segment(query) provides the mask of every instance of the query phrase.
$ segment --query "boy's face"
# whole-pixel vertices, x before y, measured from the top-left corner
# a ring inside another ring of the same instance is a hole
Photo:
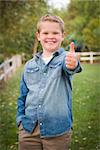
[[[42,22],[41,24],[40,31],[41,32],[37,33],[37,37],[40,42],[42,46],[43,50],[45,50],[49,52],[53,52],[57,51],[60,47],[64,37],[64,33],[62,33],[61,28],[59,24],[55,22],[45,21],[47,22]]]

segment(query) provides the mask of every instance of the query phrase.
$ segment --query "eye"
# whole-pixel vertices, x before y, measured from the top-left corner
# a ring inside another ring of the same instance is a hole
[[[55,35],[59,34],[59,32],[53,32],[54,36]]]
[[[44,32],[43,34],[47,35],[48,33],[49,32]]]

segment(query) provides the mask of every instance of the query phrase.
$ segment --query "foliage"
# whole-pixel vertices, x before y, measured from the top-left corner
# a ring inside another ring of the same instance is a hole
[[[85,43],[91,50],[96,51],[98,50],[99,52],[99,41],[98,43],[99,35],[96,31],[99,31],[99,13],[100,13],[98,5],[99,5],[99,1],[98,0],[96,1],[82,1],[76,0],[78,1],[72,0],[69,6],[69,13],[73,14],[73,19],[72,17],[71,21],[69,25],[71,26],[70,28],[74,30],[75,33],[76,31],[76,39],[83,41],[83,43]],[[74,12],[73,10],[74,8]]]
[[[95,0],[91,1],[91,0],[86,1],[80,0],[70,0],[70,1],[69,5],[64,8],[65,9],[58,10],[48,6],[48,0],[36,0],[38,1],[32,0],[24,0],[20,1],[18,0],[14,0],[8,1],[0,0],[0,56],[2,53],[5,57],[16,53],[20,53],[25,52],[27,55],[32,54],[32,50],[34,46],[33,46],[35,42],[35,38],[36,24],[39,18],[46,13],[51,13],[59,15],[64,20],[65,24],[65,34],[66,32],[64,43],[63,41],[63,45],[65,48],[68,43],[69,45],[69,37],[73,38],[77,40],[82,43],[85,49],[85,45],[87,46],[89,50],[95,51],[99,51],[100,44],[99,39],[100,32],[99,21],[99,16],[100,12],[99,5],[99,0]],[[40,44],[37,49],[41,48]]]
[[[0,88],[0,150],[17,150],[17,140],[18,138],[17,136],[18,132],[17,134],[16,117],[16,100],[18,96],[19,92],[19,82],[21,74],[22,69],[21,67],[18,71],[17,69],[16,75],[9,80],[4,84],[5,83],[0,84],[1,85]]]
[[[100,94],[99,90],[100,88],[100,75],[99,77],[100,72],[100,68],[99,64],[95,64],[91,65],[90,64],[81,65],[83,66],[83,72],[74,76],[73,85],[73,122],[73,135],[71,147],[72,150],[96,150],[100,149],[99,145],[100,131],[100,125],[99,123],[100,119],[99,115],[100,111],[100,104],[99,100]],[[18,131],[16,125],[16,113],[17,99],[19,94],[19,90],[20,76],[23,69],[23,67],[18,70],[14,76],[1,87],[0,92],[0,143],[0,150],[17,150],[18,140],[17,135],[18,137]]]
[[[39,1],[34,1],[28,0],[30,1],[24,0],[25,1],[20,1],[14,0],[16,1],[0,1],[0,53],[7,55],[14,53],[19,53],[23,51],[24,52],[28,53],[32,53],[32,47],[33,45],[36,27],[36,23],[39,17],[47,11],[47,9],[46,2],[43,0]]]
[[[100,42],[99,44],[100,40],[99,38],[100,32],[100,28],[98,27],[99,23],[99,19],[97,18],[95,18],[91,20],[90,21],[86,28],[84,28],[82,32],[83,32],[83,35],[85,43],[87,43],[87,46],[95,49],[95,51],[98,51],[100,46]]]
[[[90,0],[86,1],[78,0],[71,0],[68,6],[63,10],[61,10],[61,16],[60,13],[60,12],[53,10],[54,13],[59,14],[63,19],[65,23],[65,34],[66,32],[65,40],[63,45],[66,46],[66,44],[69,44],[71,38],[78,40],[78,41],[83,43],[85,49],[85,45],[87,46],[89,50],[95,51],[99,51],[100,44],[99,38],[100,34],[99,19],[100,12],[99,5],[99,0]]]

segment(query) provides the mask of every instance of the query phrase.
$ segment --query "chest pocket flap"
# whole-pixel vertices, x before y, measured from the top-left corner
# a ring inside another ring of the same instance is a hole
[[[34,66],[32,67],[27,67],[26,70],[26,81],[28,85],[33,85],[39,82],[40,78],[39,66],[38,68],[38,66]]]
[[[28,73],[33,73],[38,71],[40,69],[37,67],[33,67],[35,68],[27,68],[26,71]]]
[[[61,66],[62,63],[60,62],[56,62],[49,65],[50,68],[56,68],[60,66]]]

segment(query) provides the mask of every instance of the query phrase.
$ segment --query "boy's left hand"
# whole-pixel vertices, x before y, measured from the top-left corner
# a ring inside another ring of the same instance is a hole
[[[65,58],[65,63],[67,68],[72,70],[76,68],[75,67],[77,66],[77,60],[78,62],[77,57],[75,53],[74,43],[72,42],[71,41],[70,48],[70,49]]]

